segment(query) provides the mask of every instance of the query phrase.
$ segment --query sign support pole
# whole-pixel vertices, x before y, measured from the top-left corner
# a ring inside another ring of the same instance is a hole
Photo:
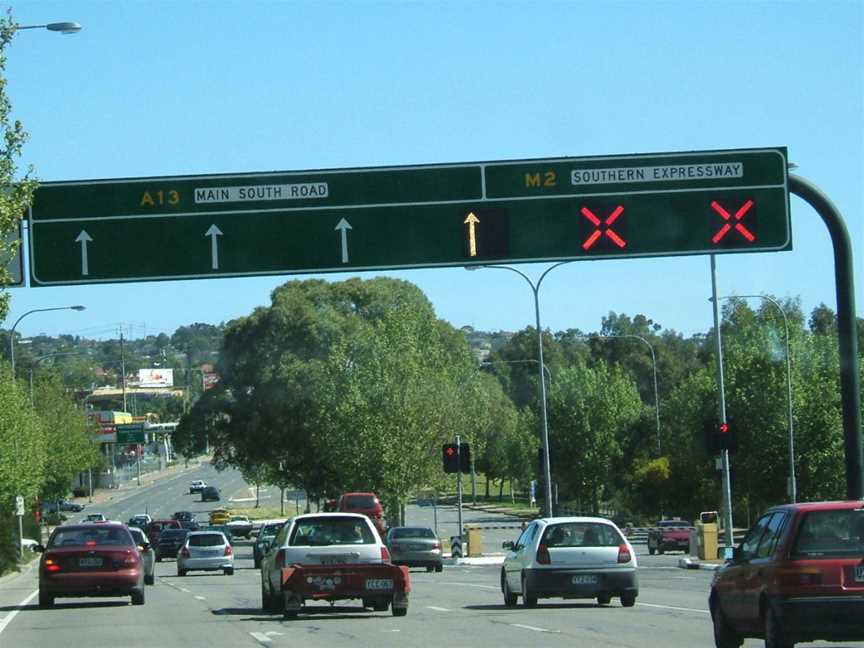
[[[461,541],[463,532],[463,513],[462,490],[461,452],[461,445],[460,436],[456,435],[457,459],[457,492],[458,514],[458,535]]]

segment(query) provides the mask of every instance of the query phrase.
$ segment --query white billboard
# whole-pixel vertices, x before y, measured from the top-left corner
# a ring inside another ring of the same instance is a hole
[[[173,369],[139,369],[139,387],[148,388],[173,387]]]

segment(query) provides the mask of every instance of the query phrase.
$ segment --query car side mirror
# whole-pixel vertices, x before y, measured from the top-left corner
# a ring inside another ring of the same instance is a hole
[[[141,551],[148,551],[151,547],[151,543],[149,542],[144,542],[141,546]]]
[[[512,551],[515,550],[515,545],[513,541],[506,541],[502,543],[502,548],[505,549]]]
[[[45,551],[45,547],[41,544],[37,544],[32,546],[32,550],[35,552],[39,553],[43,553]]]
[[[740,548],[736,547],[724,547],[722,551],[722,557],[724,561],[729,562],[733,562],[740,558]]]

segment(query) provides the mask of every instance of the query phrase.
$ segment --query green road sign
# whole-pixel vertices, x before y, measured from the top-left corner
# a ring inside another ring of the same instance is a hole
[[[44,183],[38,188],[30,215],[31,277],[33,286],[65,284],[467,265],[474,264],[789,250],[792,246],[788,201],[786,148],[471,163],[444,165]]]
[[[117,444],[141,444],[146,443],[146,438],[145,425],[142,423],[133,423],[129,424],[116,424]]]

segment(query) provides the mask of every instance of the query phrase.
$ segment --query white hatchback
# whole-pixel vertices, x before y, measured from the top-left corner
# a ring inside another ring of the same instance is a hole
[[[234,559],[232,546],[226,536],[220,531],[205,531],[189,532],[177,556],[177,576],[184,576],[189,571],[222,571],[226,576],[234,575]]]
[[[615,597],[619,597],[624,608],[634,606],[638,594],[637,563],[634,549],[615,524],[608,519],[592,517],[559,517],[534,520],[522,533],[517,541],[503,543],[508,551],[501,572],[501,588],[506,606],[514,606],[521,595],[525,607],[535,607],[539,598],[596,598],[599,604],[606,605]]]

